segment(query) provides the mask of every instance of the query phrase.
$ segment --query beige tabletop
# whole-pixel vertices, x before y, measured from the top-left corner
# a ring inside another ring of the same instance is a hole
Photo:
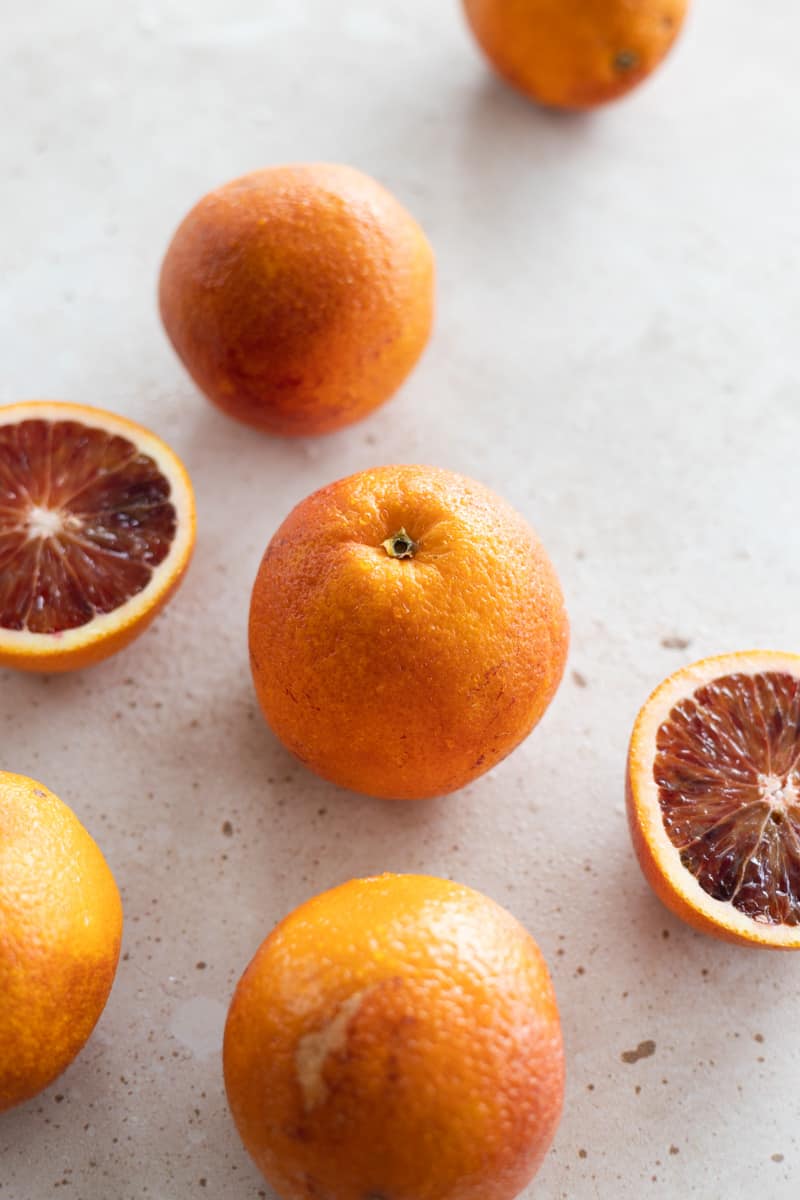
[[[237,1140],[223,1097],[219,1040],[237,976],[275,920],[309,895],[346,878],[385,870],[439,872],[480,888],[513,910],[537,938],[551,965],[563,1017],[569,1068],[565,1115],[547,1162],[526,1196],[554,1200],[670,1198],[796,1200],[800,1167],[800,958],[732,948],[685,929],[649,893],[631,852],[622,805],[626,743],[637,707],[662,676],[694,657],[750,646],[800,648],[798,277],[800,8],[792,1],[698,0],[681,45],[662,72],[631,98],[591,117],[547,115],[493,81],[468,36],[456,0],[136,0],[128,6],[92,0],[4,2],[1,54],[0,322],[3,400],[56,397],[112,408],[155,428],[187,462],[199,495],[198,553],[182,590],[151,631],[114,660],[82,674],[48,679],[0,673],[0,766],[40,778],[76,809],[102,846],[121,885],[126,913],[124,955],[109,1004],[90,1045],[65,1075],[38,1099],[0,1119],[0,1200],[160,1200],[272,1198]],[[538,731],[500,767],[458,795],[434,803],[386,804],[344,793],[312,776],[276,743],[257,713],[247,662],[245,627],[250,585],[267,540],[289,508],[321,483],[390,460],[430,462],[468,473],[501,490],[536,525],[564,581],[574,634],[564,686]],[[439,255],[439,318],[431,349],[397,398],[363,424],[322,440],[280,441],[234,425],[199,397],[163,337],[154,302],[159,259],[181,214],[208,188],[259,165],[314,158],[352,162],[392,188],[424,225]]]

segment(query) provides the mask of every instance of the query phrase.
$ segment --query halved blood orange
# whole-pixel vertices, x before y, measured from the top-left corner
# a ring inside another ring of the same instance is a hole
[[[27,402],[0,408],[0,665],[35,671],[61,671],[90,665],[121,649],[145,628],[175,589],[188,565],[195,538],[195,504],[190,479],[177,457],[157,436],[120,416],[78,405],[53,402]]]
[[[645,876],[665,904],[694,927],[732,941],[786,949],[800,949],[800,654],[748,651],[699,661],[670,676],[646,702],[635,723],[629,750],[627,784],[628,813],[634,846]]]

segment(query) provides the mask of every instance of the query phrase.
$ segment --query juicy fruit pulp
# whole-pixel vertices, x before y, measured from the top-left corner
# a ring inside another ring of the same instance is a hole
[[[784,671],[765,671],[754,674],[731,674],[712,680],[675,705],[657,733],[657,752],[653,767],[665,829],[681,860],[707,894],[732,906],[758,923],[800,925],[800,679]]]
[[[153,460],[124,437],[71,420],[48,420],[33,418],[0,427],[0,627],[49,634],[80,627],[99,614],[113,611],[148,585],[154,568],[166,558],[176,531],[176,511],[170,500],[170,485]]]

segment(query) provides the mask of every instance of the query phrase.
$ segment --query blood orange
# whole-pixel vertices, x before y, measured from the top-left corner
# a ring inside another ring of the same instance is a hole
[[[283,920],[264,941],[238,985],[227,1018],[223,1052],[226,1092],[243,1143],[282,1200],[511,1200],[521,1192],[541,1164],[557,1128],[563,1101],[564,1071],[560,1019],[547,967],[535,942],[511,914],[480,893],[454,882],[421,875],[385,876],[351,881],[309,900]]]
[[[680,670],[661,685],[642,708],[633,730],[628,763],[628,811],[634,845],[644,874],[664,903],[693,926],[728,940],[789,949],[800,949],[800,655],[752,651],[703,660]]]
[[[38,1094],[65,1070],[86,1043],[107,1002],[117,967],[123,923],[122,907],[115,879],[97,844],[72,810],[44,786],[30,778],[0,771],[0,1114]]]
[[[429,339],[434,313],[434,255],[422,229],[396,198],[368,176],[341,164],[312,163],[269,167],[237,178],[205,195],[183,219],[164,258],[159,285],[160,315],[173,346],[200,389],[222,410],[244,423],[271,433],[294,436],[326,433],[360,420],[395,393],[418,361]]]
[[[267,548],[253,588],[250,615],[251,666],[258,698],[268,723],[284,744],[314,771],[339,785],[377,797],[418,800],[457,791],[498,764],[524,740],[543,716],[561,681],[568,649],[568,621],[558,577],[541,543],[523,517],[483,484],[441,469],[424,466],[376,466],[316,491],[289,514]]]
[[[517,89],[543,105],[565,109],[590,109],[629,93],[657,69],[677,39],[687,14],[688,0],[462,0],[467,18],[480,46],[498,73]]]
[[[192,488],[185,469],[171,450],[157,436],[119,416],[82,406],[51,402],[30,402],[0,408],[0,664],[35,671],[61,671],[89,665],[117,651],[143,630],[175,589],[188,565],[195,538],[195,510]]]

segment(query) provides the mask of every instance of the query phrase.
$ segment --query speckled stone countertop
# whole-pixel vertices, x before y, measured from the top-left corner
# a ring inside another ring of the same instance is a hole
[[[0,763],[40,778],[76,809],[101,844],[119,880],[126,909],[124,954],[110,1003],[86,1052],[42,1097],[0,1119],[0,1200],[177,1200],[271,1196],[242,1150],[224,1104],[219,1048],[226,1007],[239,972],[276,919],[309,895],[348,877],[386,869],[450,874],[504,902],[532,930],[550,962],[563,1015],[569,1069],[565,1116],[545,1166],[526,1196],[551,1200],[758,1197],[795,1200],[800,1159],[800,959],[727,947],[680,926],[649,893],[631,853],[623,810],[623,767],[631,721],[650,688],[687,659],[748,646],[800,648],[797,464],[800,410],[797,346],[800,10],[792,1],[698,0],[683,41],[665,68],[632,98],[589,118],[542,113],[490,78],[467,33],[456,1],[291,0],[151,0],[120,7],[95,0],[33,0],[6,13],[0,58],[3,164],[0,231],[1,401],[43,396],[110,407],[156,428],[185,459],[197,487],[200,525],[196,559],[178,598],[133,648],[88,673],[49,679],[0,673]],[[267,540],[290,506],[323,482],[391,460],[432,462],[471,474],[500,490],[535,524],[562,576],[573,625],[572,657],[562,689],[542,725],[511,759],[458,796],[419,805],[381,803],[343,793],[305,772],[272,738],[255,710],[244,630],[251,582]],[[162,336],[154,301],[158,263],[177,220],[209,187],[261,164],[299,159],[347,160],[395,190],[424,225],[439,255],[439,328],[422,364],[395,400],[365,423],[326,439],[288,442],[261,437],[225,419],[198,396]]]

